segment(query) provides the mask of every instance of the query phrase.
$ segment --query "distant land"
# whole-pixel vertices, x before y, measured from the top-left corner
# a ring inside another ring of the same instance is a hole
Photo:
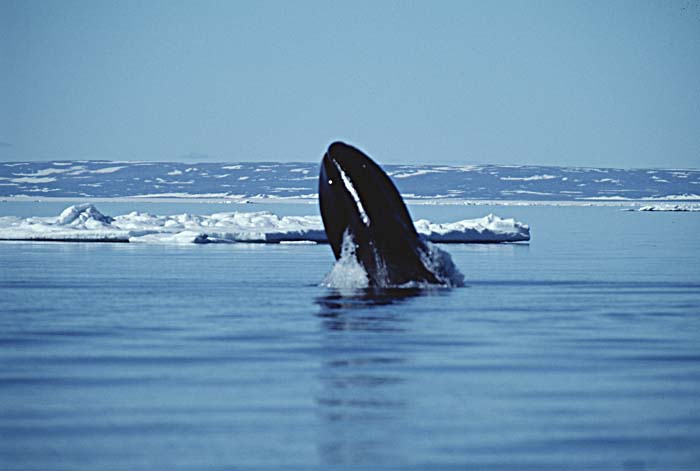
[[[301,162],[293,163],[259,162],[190,164],[174,162],[58,160],[46,162],[18,162],[0,163],[0,197],[120,198],[127,197],[162,198],[223,198],[238,199],[249,198],[297,199],[317,197],[318,163]],[[488,165],[450,166],[439,165],[383,165],[405,198],[433,200],[500,200],[556,201],[700,200],[700,169],[631,169]]]

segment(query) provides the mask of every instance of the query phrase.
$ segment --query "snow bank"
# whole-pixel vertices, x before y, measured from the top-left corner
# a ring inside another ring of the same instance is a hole
[[[281,216],[268,212],[229,212],[206,215],[185,214],[162,216],[136,212],[113,217],[103,215],[92,203],[67,207],[58,217],[0,217],[0,240],[59,241],[89,241],[164,244],[221,243],[326,243],[325,233],[320,216]],[[512,219],[502,219],[492,214],[480,219],[460,221],[446,224],[434,224],[426,220],[416,221],[417,231],[431,242],[467,243],[472,242],[512,242],[529,240],[529,227]]]
[[[99,242],[129,242],[129,232],[112,225],[113,218],[103,215],[91,203],[67,207],[57,218],[49,218],[31,217],[27,218],[11,217],[0,217],[0,240],[70,241]]]
[[[113,218],[106,216],[101,213],[91,204],[82,204],[68,207],[61,213],[56,221],[56,225],[86,228],[105,227],[113,221]]]
[[[484,243],[526,241],[530,240],[530,233],[529,226],[511,219],[502,219],[492,213],[480,219],[466,220],[444,224],[435,224],[423,219],[414,222],[418,232],[431,242],[448,243],[475,242]]]
[[[700,211],[700,204],[655,204],[653,205],[648,205],[638,208],[638,211],[645,211],[668,212],[696,212]]]

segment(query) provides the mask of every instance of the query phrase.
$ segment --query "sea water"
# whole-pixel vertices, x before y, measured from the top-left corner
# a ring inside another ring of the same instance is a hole
[[[428,469],[547,469],[696,470],[700,463],[700,214],[626,212],[614,207],[493,207],[413,206],[412,216],[445,222],[493,213],[532,224],[530,244],[444,246],[467,279],[465,288],[392,291],[382,293],[340,292],[318,286],[334,264],[330,248],[323,245],[266,245],[146,246],[134,244],[0,243],[0,470]],[[128,207],[97,204],[101,211],[114,215],[135,209],[159,214],[259,209],[258,205],[224,208],[199,204],[192,207],[118,203]],[[64,205],[1,203],[0,214],[56,215]],[[280,214],[316,214],[314,205],[282,205],[266,208]]]

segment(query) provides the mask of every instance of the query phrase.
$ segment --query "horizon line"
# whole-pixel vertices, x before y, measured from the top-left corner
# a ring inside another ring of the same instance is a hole
[[[121,164],[150,164],[212,165],[249,164],[307,165],[311,164],[318,165],[315,161],[278,161],[272,160],[250,161],[243,160],[235,161],[190,161],[168,160],[125,160],[95,159],[46,159],[44,160],[16,160],[0,161],[0,165],[5,166],[10,165],[42,163],[51,164],[66,162],[81,163],[95,162]],[[533,164],[506,164],[484,163],[467,163],[463,164],[447,163],[383,163],[382,166],[423,166],[460,168],[467,167],[485,166],[511,168],[521,168],[525,167],[546,168],[589,169],[624,170],[654,170],[677,171],[700,171],[700,167],[616,167],[581,165],[555,165]]]

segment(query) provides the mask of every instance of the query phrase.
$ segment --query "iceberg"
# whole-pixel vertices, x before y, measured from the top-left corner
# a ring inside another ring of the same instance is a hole
[[[175,215],[159,215],[137,212],[112,217],[103,214],[91,203],[67,207],[58,217],[0,217],[0,240],[9,241],[119,242],[158,244],[255,243],[326,243],[327,239],[320,216],[280,216],[270,212],[225,212],[206,215],[183,214]],[[491,214],[483,218],[442,224],[436,224],[424,219],[415,222],[417,231],[429,242],[442,243],[487,243],[528,241],[530,237],[529,226],[511,219],[503,219]]]
[[[696,212],[700,211],[700,204],[655,204],[651,205],[646,205],[638,208],[637,211],[671,212]]]
[[[128,231],[112,225],[114,219],[104,215],[90,203],[67,207],[57,218],[31,217],[27,218],[13,217],[0,217],[0,240],[56,241],[97,242],[129,242],[130,235]]]
[[[530,230],[528,225],[511,219],[503,219],[492,214],[479,219],[465,220],[443,224],[436,224],[424,219],[413,222],[418,232],[431,242],[438,243],[492,243],[526,241],[530,241]]]

